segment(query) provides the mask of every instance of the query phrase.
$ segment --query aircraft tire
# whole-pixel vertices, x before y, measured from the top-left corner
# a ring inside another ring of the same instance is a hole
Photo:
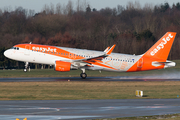
[[[86,79],[87,75],[86,73],[82,73],[80,74],[81,78]]]

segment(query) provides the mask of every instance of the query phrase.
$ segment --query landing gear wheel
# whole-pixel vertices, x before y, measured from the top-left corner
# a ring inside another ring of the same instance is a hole
[[[85,79],[87,76],[87,74],[86,73],[82,73],[80,74],[81,78]]]

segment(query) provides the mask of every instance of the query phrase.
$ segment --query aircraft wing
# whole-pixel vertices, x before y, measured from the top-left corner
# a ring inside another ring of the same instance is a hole
[[[104,54],[94,57],[88,58],[83,59],[73,60],[73,62],[81,62],[88,61],[97,60],[101,60],[106,57],[110,55],[115,47],[117,45],[114,44],[109,50],[109,47],[108,47],[104,50]]]
[[[104,54],[97,56],[89,58],[80,59],[76,60],[68,61],[66,62],[70,62],[73,64],[71,65],[75,65],[74,66],[79,68],[80,67],[88,66],[91,64],[88,62],[93,62],[100,61],[104,58],[110,55],[115,47],[116,45],[115,44],[111,47],[112,48],[108,47],[104,50]]]

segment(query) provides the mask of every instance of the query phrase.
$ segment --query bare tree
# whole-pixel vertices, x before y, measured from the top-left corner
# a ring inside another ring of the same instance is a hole
[[[54,4],[52,2],[50,5],[50,14],[54,14],[55,12]]]
[[[144,11],[148,12],[152,12],[154,8],[154,5],[149,3],[146,3],[143,8]]]
[[[62,14],[62,8],[60,3],[59,2],[56,6],[56,14]]]
[[[66,9],[68,13],[68,15],[72,15],[73,13],[73,2],[70,0],[69,0],[67,6],[66,4]]]
[[[126,9],[128,10],[137,9],[135,10],[140,10],[141,9],[141,5],[140,5],[139,1],[135,1],[134,3],[129,1],[127,4]]]
[[[11,6],[7,6],[5,7],[4,8],[4,12],[11,12],[12,11],[12,7]]]
[[[79,12],[80,10],[80,0],[77,0],[77,7],[76,11]]]
[[[126,9],[122,6],[121,5],[117,5],[117,15],[120,15],[122,12],[123,11]]]
[[[76,10],[77,12],[82,11],[84,11],[85,13],[87,6],[88,8],[89,3],[85,0],[80,1],[82,0],[77,0],[77,5]]]
[[[35,10],[29,10],[28,15],[28,17],[33,17],[35,14]]]
[[[44,12],[46,13],[44,14],[49,14],[50,13],[50,9],[49,5],[45,4],[42,10]]]

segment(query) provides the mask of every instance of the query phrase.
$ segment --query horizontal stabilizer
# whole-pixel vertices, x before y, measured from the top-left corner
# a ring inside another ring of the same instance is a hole
[[[176,63],[171,61],[168,61],[164,62],[152,62],[152,65],[157,67],[158,66],[164,65],[164,68],[170,67],[174,67],[176,64]]]

